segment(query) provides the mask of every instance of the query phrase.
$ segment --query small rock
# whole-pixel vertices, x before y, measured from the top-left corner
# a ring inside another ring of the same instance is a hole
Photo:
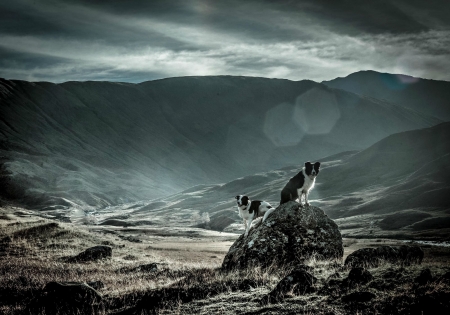
[[[448,272],[447,272],[442,275],[438,278],[435,280],[438,282],[446,283],[450,285],[450,271]]]
[[[82,252],[76,256],[69,259],[68,261],[71,262],[80,262],[95,261],[103,259],[107,259],[112,257],[112,248],[108,246],[100,245],[101,246],[97,246],[89,248]]]
[[[432,274],[430,269],[428,268],[422,270],[418,277],[415,278],[415,282],[419,285],[424,285],[433,280]]]
[[[117,270],[118,273],[122,273],[139,272],[156,272],[158,269],[158,264],[156,263],[148,263],[150,264],[146,264],[140,265],[136,267],[123,267]]]
[[[152,272],[157,271],[158,267],[156,263],[149,263],[151,264],[147,264],[141,265],[135,268],[136,271],[147,272]]]
[[[363,292],[354,292],[349,294],[342,297],[342,301],[346,303],[353,302],[357,302],[362,303],[367,302],[371,300],[376,297],[376,295],[370,292],[366,291],[361,291]]]
[[[314,283],[318,280],[303,268],[300,267],[295,269],[278,283],[275,289],[261,299],[259,303],[264,304],[278,302],[282,301],[287,293],[291,291],[296,294],[303,294],[310,293],[315,291]]]
[[[348,286],[352,286],[356,284],[356,285],[365,284],[371,281],[373,278],[372,274],[367,270],[363,268],[357,267],[351,269],[347,278],[345,281]]]

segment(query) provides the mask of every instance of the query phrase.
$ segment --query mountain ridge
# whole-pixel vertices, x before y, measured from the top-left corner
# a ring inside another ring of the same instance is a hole
[[[390,102],[398,104],[406,108],[410,108],[447,121],[450,121],[450,105],[448,101],[450,97],[450,81],[426,79],[400,74],[385,73],[369,70],[356,72],[344,77],[339,77],[332,80],[322,81],[322,83],[330,87],[348,91],[359,95],[363,95],[380,99],[384,99]]]
[[[25,198],[31,191],[36,197],[26,202],[31,205],[64,207],[70,199],[76,204],[98,207],[168,195],[197,184],[221,182],[244,175],[288,165],[299,159],[313,158],[349,150],[361,149],[392,133],[437,124],[439,120],[383,101],[366,99],[345,91],[335,90],[314,81],[295,81],[249,77],[216,76],[208,77],[170,78],[136,84],[111,82],[77,82],[55,83],[0,80],[1,103],[0,140],[2,144],[2,176],[11,185],[15,183],[13,195]]]

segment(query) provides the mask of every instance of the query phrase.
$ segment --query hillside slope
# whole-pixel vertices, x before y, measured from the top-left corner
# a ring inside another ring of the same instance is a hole
[[[6,188],[3,192],[4,197],[20,200],[27,205],[42,209],[69,208],[76,204],[98,208],[128,202],[165,196],[194,185],[226,181],[241,176],[294,164],[305,159],[311,159],[347,150],[361,149],[395,132],[432,126],[440,120],[383,101],[366,99],[344,91],[330,89],[324,85],[310,81],[293,81],[273,79],[222,76],[173,78],[135,84],[103,82],[68,82],[61,84],[0,80],[0,107],[1,179]]]
[[[342,230],[355,236],[362,233],[367,236],[370,230],[377,231],[382,237],[394,233],[404,235],[416,234],[431,237],[444,237],[450,230],[450,168],[448,164],[450,153],[450,123],[444,123],[430,128],[399,133],[389,136],[363,151],[352,151],[339,154],[322,159],[322,169],[317,180],[316,186],[310,195],[310,203],[319,206],[331,217],[336,219]],[[242,223],[236,212],[234,196],[246,193],[252,200],[267,200],[274,206],[278,206],[281,190],[289,179],[299,171],[301,164],[237,179],[222,185],[202,186],[194,187],[181,193],[124,211],[130,213],[130,218],[137,220],[150,219],[155,224],[183,225],[199,223],[216,230],[229,229],[233,226],[241,229]]]

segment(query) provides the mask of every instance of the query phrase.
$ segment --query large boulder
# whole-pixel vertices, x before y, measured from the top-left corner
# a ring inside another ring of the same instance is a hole
[[[282,265],[299,265],[312,256],[321,259],[343,259],[343,246],[341,234],[336,223],[332,220],[319,208],[312,206],[301,207],[298,203],[292,201],[281,205],[262,224],[261,222],[253,227],[246,238],[242,234],[230,248],[224,259],[222,266],[224,270],[246,268],[254,266],[267,267],[273,264]]]

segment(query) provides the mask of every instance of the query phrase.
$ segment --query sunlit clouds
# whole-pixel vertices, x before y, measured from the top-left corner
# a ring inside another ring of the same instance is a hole
[[[60,6],[46,1],[45,5],[33,6],[29,1],[20,1],[10,11],[19,16],[23,14],[23,23],[6,19],[0,25],[0,76],[12,79],[43,80],[58,82],[73,80],[103,80],[136,82],[174,76],[233,75],[271,77],[295,80],[309,79],[319,81],[330,79],[364,69],[371,69],[383,72],[400,73],[433,79],[450,80],[450,75],[444,69],[450,69],[450,30],[445,27],[422,29],[418,32],[379,32],[355,31],[355,26],[351,26],[351,31],[343,31],[337,26],[331,27],[330,22],[322,23],[320,16],[309,11],[309,7],[294,7],[299,12],[290,12],[287,7],[279,8],[265,2],[250,2],[238,8],[239,12],[214,2],[194,1],[188,6],[168,8],[162,6],[143,12],[121,12],[115,7],[90,6],[86,3],[73,1]],[[31,25],[25,18],[33,16]],[[343,23],[342,28],[350,28]]]

